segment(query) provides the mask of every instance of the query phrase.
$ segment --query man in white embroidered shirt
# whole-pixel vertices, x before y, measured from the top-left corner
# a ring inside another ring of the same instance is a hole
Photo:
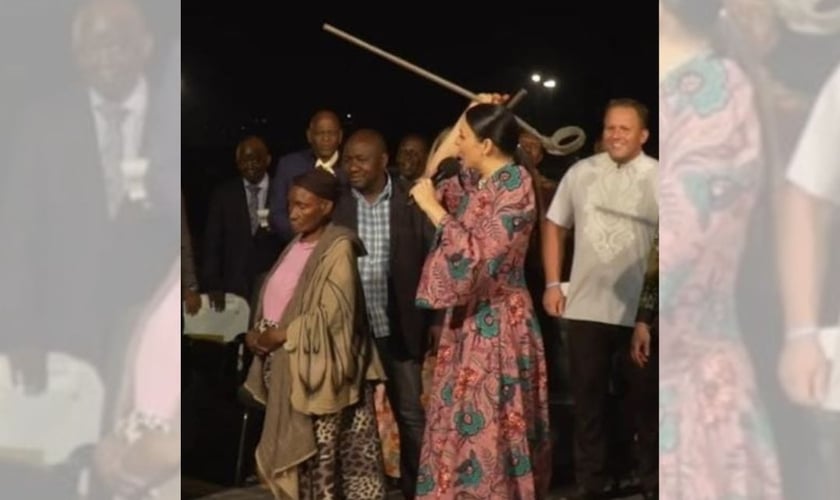
[[[607,418],[607,403],[613,365],[616,359],[629,369],[628,355],[648,254],[658,225],[657,180],[657,161],[643,153],[642,148],[648,137],[646,122],[648,113],[644,105],[628,98],[609,102],[604,122],[603,141],[606,151],[583,160],[574,165],[563,178],[549,207],[543,233],[543,253],[546,281],[543,304],[549,314],[568,319],[568,343],[571,385],[575,402],[576,477],[582,495],[599,493],[609,485],[611,477],[626,471],[615,470],[627,464],[607,463],[619,454],[607,451]],[[568,299],[558,283],[564,259],[563,242],[573,227],[575,245]]]

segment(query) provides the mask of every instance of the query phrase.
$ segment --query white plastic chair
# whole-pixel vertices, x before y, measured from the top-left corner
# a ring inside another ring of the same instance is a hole
[[[201,297],[202,303],[200,310],[194,315],[184,314],[184,335],[197,340],[206,340],[235,345],[236,351],[235,360],[237,377],[243,377],[245,372],[247,355],[243,339],[250,326],[250,308],[245,298],[232,294],[226,294],[225,310],[221,313],[214,310],[210,305],[208,296],[204,293]],[[243,481],[244,447],[252,410],[246,406],[242,410],[242,416],[234,476],[234,484],[241,485]]]
[[[225,343],[234,341],[237,335],[248,331],[249,327],[250,309],[248,302],[242,297],[228,293],[225,297],[225,308],[224,312],[218,312],[210,306],[209,299],[205,293],[201,295],[202,306],[195,315],[184,314],[184,335],[215,338]]]
[[[51,352],[47,356],[47,381],[46,390],[40,394],[31,395],[24,392],[23,387],[16,385],[10,362],[6,355],[0,353],[0,458],[36,466],[54,466],[66,461],[76,449],[99,442],[104,400],[104,386],[96,370],[88,363],[63,353]]]

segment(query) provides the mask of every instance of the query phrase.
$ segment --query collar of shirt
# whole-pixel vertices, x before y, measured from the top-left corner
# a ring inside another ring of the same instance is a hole
[[[316,158],[315,167],[324,169],[335,175],[334,169],[337,162],[339,154],[337,150],[326,162],[319,158]]]
[[[262,180],[257,184],[260,188],[261,192],[269,187],[269,177],[267,173],[266,175],[264,175]],[[248,187],[252,185],[250,182],[243,178],[243,183],[247,192],[248,191]]]
[[[372,203],[368,203],[367,200],[363,194],[354,188],[350,189],[353,195],[357,201],[366,203],[370,206],[375,206],[379,204],[384,200],[390,200],[392,193],[392,185],[391,176],[386,174],[386,184],[383,190]]]
[[[626,162],[620,163],[617,162],[611,158],[608,153],[603,153],[605,156],[607,161],[611,163],[611,165],[619,169],[625,168],[629,166],[632,166],[644,158],[646,158],[646,155],[643,150],[634,157]]]

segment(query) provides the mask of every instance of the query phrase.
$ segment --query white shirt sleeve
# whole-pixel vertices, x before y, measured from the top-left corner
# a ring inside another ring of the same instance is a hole
[[[573,190],[579,164],[579,162],[571,167],[567,173],[563,177],[553,197],[546,214],[546,218],[556,225],[569,229],[573,227],[574,223]]]
[[[786,176],[788,181],[815,197],[840,205],[840,141],[837,132],[840,127],[840,67],[838,67],[823,87],[813,106],[810,117],[804,128],[787,170]]]

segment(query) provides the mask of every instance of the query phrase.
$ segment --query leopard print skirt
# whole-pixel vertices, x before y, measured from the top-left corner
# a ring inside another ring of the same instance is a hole
[[[317,454],[299,466],[299,490],[301,500],[383,500],[386,493],[384,467],[374,408],[373,389],[367,386],[364,396],[364,400],[335,414],[313,417],[313,425],[316,438]]]

